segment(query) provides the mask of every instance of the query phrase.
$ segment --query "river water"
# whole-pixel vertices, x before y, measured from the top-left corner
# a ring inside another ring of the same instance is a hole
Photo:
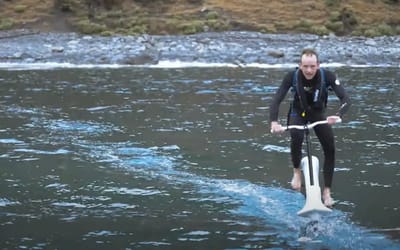
[[[332,213],[324,218],[303,218],[295,215],[304,205],[304,196],[290,189],[291,170],[287,135],[270,135],[268,121],[268,105],[287,68],[240,67],[147,67],[22,69],[8,68],[0,70],[0,191],[0,248],[5,249],[307,249],[400,249],[400,178],[399,159],[400,95],[400,68],[362,67],[334,68],[352,98],[354,104],[342,123],[334,126],[338,156],[332,195],[337,202]],[[313,153],[322,160],[319,144],[312,133]],[[339,103],[333,96],[329,101],[332,115]],[[288,97],[281,107],[280,117],[284,123]]]

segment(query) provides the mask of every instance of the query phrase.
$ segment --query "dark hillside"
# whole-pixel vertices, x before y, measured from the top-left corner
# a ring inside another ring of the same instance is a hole
[[[74,31],[89,34],[101,34],[105,35],[122,34],[190,34],[208,31],[242,30],[269,33],[311,33],[323,35],[333,33],[337,35],[361,35],[365,36],[396,35],[400,34],[400,0],[287,0],[275,1],[253,0],[0,0],[0,30],[27,28],[43,31],[65,32]]]

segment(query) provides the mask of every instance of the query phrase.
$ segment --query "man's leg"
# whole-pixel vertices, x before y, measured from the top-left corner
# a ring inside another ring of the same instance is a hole
[[[324,155],[324,165],[323,169],[324,181],[325,186],[323,190],[323,196],[324,204],[330,208],[333,204],[333,200],[331,196],[331,189],[333,176],[334,172],[335,156],[335,145],[333,131],[330,125],[324,124],[315,127],[315,132],[320,142],[323,149]]]
[[[293,176],[291,181],[291,185],[292,189],[299,191],[301,190],[302,181],[301,178],[301,169],[299,168],[293,168]]]
[[[304,131],[298,130],[296,129],[292,129],[291,131],[290,129],[291,141],[290,147],[291,151],[291,158],[293,165],[293,176],[291,181],[291,185],[293,189],[300,191],[302,182],[300,165],[302,154],[301,149],[302,151],[302,145],[304,137]],[[290,125],[303,125],[304,123],[304,119],[299,116],[295,113],[290,115]]]
[[[327,187],[324,187],[323,192],[323,197],[324,205],[327,207],[332,207],[334,203],[333,198],[331,196],[331,188]]]

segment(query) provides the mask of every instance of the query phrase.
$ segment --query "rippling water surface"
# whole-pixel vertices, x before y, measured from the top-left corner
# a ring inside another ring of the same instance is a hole
[[[400,90],[399,86],[400,72],[398,68],[335,68],[355,104],[342,124],[335,126],[338,152],[333,195],[338,202],[332,214],[323,218],[300,218],[295,213],[304,206],[304,195],[290,190],[288,182],[291,176],[289,157],[288,137],[271,135],[268,131],[268,104],[287,69],[221,68],[158,68],[11,70],[0,70],[0,174],[0,245],[2,249],[248,249],[274,248],[279,249],[398,249],[400,245],[400,173],[399,164]],[[314,154],[321,158],[319,145],[313,136]],[[283,123],[288,104],[286,100],[280,110]],[[338,99],[331,98],[329,107],[337,107]]]

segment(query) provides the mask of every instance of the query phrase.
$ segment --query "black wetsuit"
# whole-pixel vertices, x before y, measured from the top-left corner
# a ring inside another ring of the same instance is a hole
[[[340,99],[341,104],[336,115],[341,117],[348,109],[350,105],[350,100],[345,90],[336,77],[334,73],[323,68],[323,73],[326,77],[321,77],[321,73],[319,70],[312,80],[306,80],[300,69],[298,72],[294,98],[288,116],[288,125],[300,125],[326,119],[326,109],[328,94],[327,87],[335,92],[336,96]],[[313,128],[320,142],[324,152],[324,164],[323,166],[325,187],[331,187],[334,169],[335,159],[335,145],[333,132],[331,126],[327,124],[321,124]],[[282,101],[293,84],[293,79],[295,76],[295,70],[287,74],[283,80],[281,85],[273,98],[270,108],[270,121],[278,121],[279,106]],[[293,129],[290,130],[291,140],[291,156],[294,168],[299,168],[302,155],[301,149],[304,137],[304,131]],[[324,80],[326,87],[322,83]]]

